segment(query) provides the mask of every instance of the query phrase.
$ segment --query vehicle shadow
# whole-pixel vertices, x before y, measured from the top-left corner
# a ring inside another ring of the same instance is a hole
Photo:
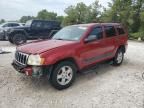
[[[118,67],[113,66],[106,62],[107,63],[103,62],[105,63],[98,64],[95,69],[92,69],[91,71],[91,69],[87,71],[78,73],[76,77],[76,80],[73,85],[75,85],[70,87],[72,89],[74,89],[76,87],[89,81],[95,79],[105,76],[106,74],[110,74],[110,72],[116,68],[120,68]],[[57,90],[53,88],[48,80],[48,78],[46,77],[39,78],[35,78],[31,77],[27,78],[27,76],[21,76],[22,79],[26,80],[25,83],[28,84],[28,88],[30,88],[36,90],[54,91],[58,91]],[[128,63],[128,62],[126,59],[121,66],[121,67],[127,65]],[[67,90],[69,89],[65,89],[64,91]]]

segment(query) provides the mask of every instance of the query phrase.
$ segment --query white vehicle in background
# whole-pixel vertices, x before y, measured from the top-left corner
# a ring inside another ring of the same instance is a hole
[[[23,26],[23,24],[22,23],[12,22],[8,22],[0,24],[0,28],[12,27]]]
[[[0,24],[0,40],[6,40],[5,34],[5,30],[6,31],[10,28],[14,27],[23,26],[24,24],[23,23],[11,22],[8,22]]]

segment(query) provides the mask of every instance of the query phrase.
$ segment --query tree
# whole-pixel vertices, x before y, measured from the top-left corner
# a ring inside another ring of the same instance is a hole
[[[75,6],[69,6],[69,7],[65,9],[65,13],[68,15],[64,18],[63,25],[67,25],[74,24],[77,22],[77,18]]]
[[[22,23],[25,23],[29,20],[35,19],[35,17],[31,16],[22,16],[20,19],[21,24]]]
[[[132,1],[133,5],[133,16],[132,14],[133,24],[131,26],[132,31],[134,32],[138,32],[140,28],[141,24],[141,19],[142,21],[141,17],[141,13],[143,9],[144,4],[144,0],[132,0],[133,2]]]
[[[100,21],[101,11],[100,11],[102,6],[100,5],[98,0],[95,1],[95,2],[91,4],[88,8],[88,13],[87,11],[88,16],[87,14],[88,17],[85,18],[87,18],[86,22],[88,23],[93,22],[99,22]]]
[[[80,4],[79,2],[76,6],[75,10],[76,14],[75,12],[76,16],[76,19],[77,23],[85,23],[86,21],[86,17],[88,16],[86,16],[88,11],[88,7],[82,2]]]
[[[0,20],[0,24],[4,23],[5,21],[6,20],[2,19]]]
[[[64,18],[64,16],[57,16],[57,21],[61,23],[63,22]]]
[[[57,13],[52,12],[48,12],[45,8],[43,11],[42,9],[39,13],[38,11],[37,19],[46,20],[57,20]]]
[[[67,15],[64,19],[63,23],[66,25],[72,24],[85,23],[90,23],[94,21],[97,22],[99,21],[100,11],[101,6],[99,4],[98,0],[95,1],[95,2],[88,6],[86,5],[82,2],[79,3],[75,6],[69,6],[69,7],[65,9],[65,12]]]
[[[132,8],[131,4],[132,6],[132,1],[130,0],[112,0],[112,2],[108,4],[109,8],[108,9],[104,9],[104,13],[103,11],[101,18],[104,22],[115,22],[122,23],[125,27],[130,28],[130,26],[132,22],[131,18],[132,14]]]

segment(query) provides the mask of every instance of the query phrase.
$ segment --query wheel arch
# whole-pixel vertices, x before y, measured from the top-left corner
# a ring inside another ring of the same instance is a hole
[[[54,70],[55,66],[61,62],[68,61],[72,62],[72,64],[73,62],[76,67],[77,71],[81,70],[80,69],[79,66],[76,61],[73,57],[66,57],[68,58],[61,59],[57,61],[52,65],[51,65],[49,69],[49,73],[47,73],[48,77],[48,79],[51,79],[51,77],[53,73],[52,71]]]
[[[54,66],[60,63],[61,62],[65,61],[69,61],[73,63],[74,63],[75,67],[76,65],[77,70],[79,70],[79,66],[75,59],[72,57],[66,57],[68,58],[61,59],[55,62],[54,65]]]
[[[121,49],[125,54],[126,50],[125,45],[120,45],[118,49],[118,50]]]
[[[9,37],[10,36],[11,39],[15,34],[22,34],[26,36],[27,39],[28,34],[23,30],[18,30],[16,31],[12,31],[14,32],[10,33]]]

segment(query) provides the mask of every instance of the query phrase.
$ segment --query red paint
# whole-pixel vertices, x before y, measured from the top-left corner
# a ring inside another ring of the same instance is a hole
[[[29,68],[24,68],[22,71],[28,76],[32,76],[32,73],[33,71],[31,67],[27,67]]]
[[[72,41],[54,40],[49,40],[40,42],[36,42],[28,44],[18,47],[18,51],[19,50],[22,52],[30,54],[40,54],[42,58],[46,58],[45,59],[44,65],[52,65],[64,59],[71,58],[73,58],[77,64],[80,70],[81,69],[91,65],[99,62],[105,60],[109,59],[114,57],[116,52],[120,45],[124,45],[127,46],[128,35],[127,31],[126,34],[108,38],[106,38],[106,35],[104,30],[104,26],[107,25],[113,25],[115,26],[120,24],[109,23],[109,24],[104,23],[106,24],[90,24],[88,25],[88,29],[79,41]],[[85,43],[84,40],[89,34],[92,30],[94,26],[95,27],[98,25],[103,27],[103,39],[96,41],[88,43]],[[83,60],[92,58],[93,57],[101,57],[92,62],[86,62]],[[110,56],[102,57],[100,56],[103,55],[109,54],[108,53],[112,54]]]

